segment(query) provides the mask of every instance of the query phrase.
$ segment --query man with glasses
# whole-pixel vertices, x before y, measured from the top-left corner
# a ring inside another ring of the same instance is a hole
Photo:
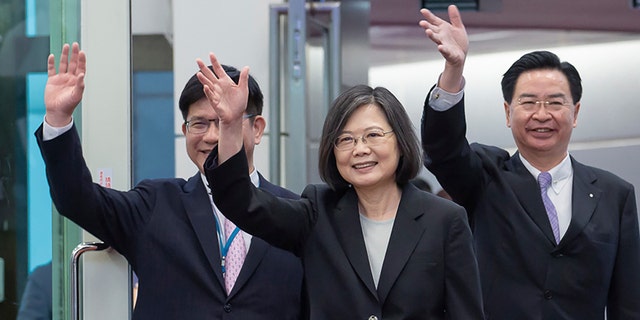
[[[475,240],[487,319],[548,319],[603,320],[640,319],[640,240],[635,193],[632,185],[609,172],[581,164],[567,152],[572,130],[576,126],[582,92],[581,80],[576,68],[547,51],[536,51],[523,55],[503,75],[502,88],[507,127],[511,129],[518,150],[513,156],[498,147],[467,143],[463,93],[464,82],[463,70],[468,48],[468,38],[457,7],[449,6],[450,24],[424,8],[421,12],[425,18],[420,24],[446,60],[444,70],[425,102],[422,126],[422,137],[426,165],[456,202],[466,207]]]
[[[187,82],[179,100],[179,107],[185,121],[182,126],[188,155],[199,171],[187,181],[180,179],[145,180],[128,192],[104,188],[91,182],[91,176],[82,156],[79,137],[72,120],[72,114],[82,98],[87,57],[74,42],[69,59],[70,45],[63,46],[58,73],[55,69],[53,54],[48,57],[48,79],[45,91],[46,114],[44,123],[35,134],[42,153],[53,200],[59,212],[110,245],[126,258],[139,278],[139,291],[132,319],[255,319],[276,320],[301,318],[300,299],[302,283],[302,267],[299,259],[290,253],[269,245],[262,240],[245,233],[228,224],[224,216],[213,204],[209,188],[203,175],[203,164],[208,155],[218,143],[218,116],[205,97],[202,86],[195,75]],[[249,81],[249,97],[243,123],[244,144],[252,183],[279,197],[298,198],[294,193],[269,183],[255,169],[253,157],[254,146],[261,140],[266,124],[262,116],[263,96],[256,81],[251,77]],[[227,74],[237,82],[240,72],[232,67],[224,67]]]

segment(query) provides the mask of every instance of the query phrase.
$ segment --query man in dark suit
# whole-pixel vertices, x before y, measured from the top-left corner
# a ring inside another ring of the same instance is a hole
[[[449,9],[450,24],[423,9],[424,20],[420,24],[446,60],[444,70],[425,102],[422,129],[422,136],[427,166],[455,201],[467,209],[476,244],[487,319],[573,319],[578,320],[599,319],[640,319],[640,244],[637,210],[633,186],[609,172],[581,164],[567,152],[572,130],[576,125],[582,91],[580,76],[573,66],[546,50],[527,53],[514,63],[503,76],[502,85],[507,126],[511,129],[518,150],[513,156],[500,148],[467,143],[463,95],[464,80],[462,74],[468,47],[468,38],[457,9],[452,5]],[[538,175],[541,182],[551,180],[551,187],[538,183]]]
[[[302,268],[299,259],[289,253],[271,246],[260,239],[241,232],[235,236],[245,244],[246,257],[234,286],[227,292],[221,259],[221,248],[226,247],[222,229],[224,217],[214,206],[203,176],[203,164],[210,151],[218,144],[218,116],[204,97],[203,88],[195,76],[190,79],[180,96],[180,108],[185,121],[181,129],[186,137],[187,154],[200,171],[187,181],[180,179],[145,180],[128,192],[104,188],[92,182],[90,173],[83,158],[79,137],[72,120],[72,113],[82,98],[86,58],[75,42],[69,59],[69,45],[64,45],[58,73],[55,69],[53,54],[48,59],[48,80],[45,92],[46,115],[43,125],[37,130],[36,135],[44,160],[52,197],[58,211],[111,246],[126,258],[139,278],[139,290],[133,319],[298,319],[300,315],[300,303]],[[269,183],[257,172],[253,164],[253,147],[259,143],[265,128],[265,121],[261,115],[263,103],[262,94],[255,80],[251,80],[251,91],[243,124],[244,143],[252,181],[262,189],[278,196],[297,198],[293,193]],[[235,68],[228,67],[224,70],[237,81],[239,73]]]

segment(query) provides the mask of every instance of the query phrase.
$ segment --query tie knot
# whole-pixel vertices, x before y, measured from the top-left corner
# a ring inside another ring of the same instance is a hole
[[[541,172],[538,176],[538,182],[541,188],[541,189],[546,190],[549,186],[551,184],[552,178],[549,172]]]

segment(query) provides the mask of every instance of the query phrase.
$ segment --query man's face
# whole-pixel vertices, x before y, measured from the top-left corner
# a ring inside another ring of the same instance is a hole
[[[566,76],[560,70],[546,69],[537,69],[522,73],[517,80],[512,101],[504,104],[506,114],[507,126],[511,128],[513,136],[519,151],[524,157],[530,161],[534,159],[544,159],[558,164],[566,155],[572,131],[577,124],[577,119],[580,103],[574,104]]]
[[[182,131],[186,138],[186,147],[188,156],[203,174],[204,172],[204,163],[209,154],[218,143],[219,135],[219,126],[218,115],[210,105],[206,98],[203,98],[190,105],[186,120],[191,123],[196,122],[208,123],[208,129],[202,133],[193,133],[188,130],[186,124],[182,124]],[[243,120],[243,142],[249,165],[249,172],[253,172],[253,153],[255,145],[260,143],[262,135],[264,131],[265,123],[264,118],[260,116],[253,116],[255,117]]]

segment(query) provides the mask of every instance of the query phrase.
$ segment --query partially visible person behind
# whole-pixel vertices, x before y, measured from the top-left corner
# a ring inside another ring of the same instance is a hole
[[[428,181],[422,178],[418,177],[411,179],[410,182],[420,189],[427,192],[435,194],[442,198],[449,200],[452,200],[450,196],[445,190],[440,188],[437,192],[434,192],[433,189]]]
[[[428,181],[419,177],[412,178],[409,182],[416,186],[419,189],[427,192],[432,193],[432,189],[431,186]]]
[[[20,303],[17,320],[52,320],[52,262],[48,263],[37,267],[30,274],[22,297]]]
[[[478,256],[487,319],[508,320],[546,319],[603,320],[640,319],[640,241],[635,192],[631,184],[609,172],[579,163],[568,151],[572,130],[576,127],[582,93],[581,78],[575,67],[547,51],[536,51],[525,54],[511,65],[501,78],[507,127],[511,130],[518,151],[512,155],[497,147],[467,142],[463,92],[464,84],[463,71],[468,49],[468,38],[457,7],[449,6],[450,24],[425,9],[421,11],[425,19],[419,22],[445,59],[445,68],[425,102],[422,126],[422,139],[427,166],[455,201],[466,208],[474,235]]]
[[[417,174],[421,166],[421,150],[410,120],[402,104],[385,88],[360,85],[346,90],[335,99],[326,117],[319,149],[319,174],[327,184],[310,185],[305,188],[301,201],[277,198],[254,187],[247,174],[247,163],[242,146],[242,116],[245,112],[248,67],[243,70],[238,84],[223,75],[219,80],[199,59],[200,72],[198,76],[205,86],[205,91],[220,120],[220,141],[205,163],[205,170],[208,181],[213,182],[212,190],[215,203],[227,217],[249,232],[300,256],[303,262],[309,309],[308,318],[313,320],[344,319],[447,319],[469,320],[483,319],[480,286],[471,233],[462,207],[416,188],[409,180]],[[210,58],[216,74],[221,74],[221,67],[212,53]]]
[[[270,320],[298,319],[300,315],[300,299],[302,283],[302,267],[298,258],[232,226],[225,231],[226,219],[213,204],[204,175],[203,164],[208,155],[218,143],[219,133],[218,127],[219,117],[204,96],[203,87],[194,75],[182,90],[179,105],[184,121],[182,131],[186,138],[186,152],[199,170],[187,181],[178,178],[145,180],[127,192],[106,188],[94,183],[83,158],[80,140],[71,116],[82,98],[87,57],[74,42],[69,58],[70,45],[63,46],[58,73],[55,68],[53,54],[48,58],[48,79],[45,91],[46,114],[44,123],[35,133],[44,160],[52,198],[58,211],[111,246],[127,259],[139,280],[139,287],[133,319],[260,319]],[[269,183],[257,172],[253,160],[253,147],[260,142],[265,126],[265,120],[262,116],[263,96],[255,80],[248,76],[249,92],[242,103],[248,113],[244,115],[241,130],[248,165],[245,173],[251,177],[251,183],[275,196],[298,198],[294,193]],[[225,257],[233,252],[238,258],[238,268],[225,268]],[[225,66],[217,71],[237,80],[240,74],[235,68]]]

